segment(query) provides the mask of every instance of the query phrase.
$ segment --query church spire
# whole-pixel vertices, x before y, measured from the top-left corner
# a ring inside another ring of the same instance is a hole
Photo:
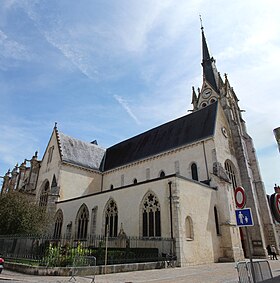
[[[202,58],[203,76],[204,80],[209,83],[214,90],[218,93],[219,93],[215,76],[217,72],[215,65],[215,61],[213,57],[210,57],[210,53],[208,48],[204,32],[204,28],[202,24],[202,20],[200,15],[201,26],[202,38]]]

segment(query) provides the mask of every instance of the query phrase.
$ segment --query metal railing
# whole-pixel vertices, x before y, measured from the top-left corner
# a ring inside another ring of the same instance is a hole
[[[268,279],[273,278],[273,277],[269,263],[267,260],[262,260],[260,261],[253,261],[253,265],[255,278],[253,278],[252,272],[252,268],[251,263],[246,261],[238,262],[236,267],[238,272],[239,282],[240,283],[256,283],[261,282]]]
[[[34,235],[16,236],[0,236],[0,251],[5,257],[11,261],[15,261],[29,264],[47,266],[68,266],[72,264],[75,256],[95,256],[97,265],[103,265],[105,261],[105,242],[107,246],[107,265],[116,264],[155,261],[163,261],[162,254],[170,254],[174,248],[174,243],[172,239],[168,238],[150,238],[130,237],[122,238],[116,237],[107,239],[103,236],[93,236],[83,240],[79,240],[64,238],[57,239],[47,236],[38,236]]]

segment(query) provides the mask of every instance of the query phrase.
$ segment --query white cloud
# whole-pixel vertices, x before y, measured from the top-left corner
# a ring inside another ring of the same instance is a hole
[[[125,99],[118,95],[114,95],[114,97],[117,101],[125,110],[134,121],[138,124],[140,124],[140,122],[133,112],[132,111],[129,105],[128,106],[128,102]]]
[[[12,39],[6,34],[1,30],[0,31],[0,42],[1,56],[8,58],[20,60],[23,60],[28,58],[28,52],[26,47],[18,42]]]

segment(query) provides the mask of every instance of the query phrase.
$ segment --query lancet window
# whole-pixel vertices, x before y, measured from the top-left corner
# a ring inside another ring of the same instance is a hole
[[[107,204],[105,210],[105,235],[107,235],[110,237],[117,237],[118,225],[118,209],[116,203],[112,198]]]
[[[89,211],[86,205],[84,203],[80,208],[77,214],[76,223],[76,235],[78,240],[83,240],[87,238],[88,225],[89,219]]]
[[[152,193],[148,193],[144,199],[142,206],[142,231],[143,237],[161,237],[161,219],[160,208],[160,204],[157,197]]]
[[[227,174],[231,181],[233,189],[235,189],[237,187],[237,183],[236,178],[235,170],[234,166],[230,160],[226,160],[225,165],[225,169]]]
[[[63,222],[63,214],[61,210],[58,210],[55,217],[54,236],[53,234],[54,239],[60,239],[61,237],[61,233]]]

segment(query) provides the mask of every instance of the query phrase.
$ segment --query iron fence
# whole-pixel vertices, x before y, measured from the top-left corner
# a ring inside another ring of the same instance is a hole
[[[238,272],[239,282],[240,283],[254,283],[263,282],[263,281],[268,279],[273,278],[270,266],[268,261],[266,260],[263,260],[259,261],[253,261],[254,273],[254,280],[253,277],[251,263],[246,261],[238,262],[236,267]]]
[[[92,256],[96,258],[96,264],[101,265],[105,264],[105,257],[107,265],[115,264],[139,262],[158,261],[164,260],[164,255],[169,254],[173,255],[174,243],[172,239],[168,238],[150,238],[128,237],[119,237],[107,238],[103,236],[92,236],[82,240],[78,240],[65,238],[55,239],[52,237],[31,235],[17,236],[13,235],[11,236],[0,236],[0,251],[5,257],[11,261],[15,261],[34,265],[51,266],[71,266],[74,260],[77,256]]]

